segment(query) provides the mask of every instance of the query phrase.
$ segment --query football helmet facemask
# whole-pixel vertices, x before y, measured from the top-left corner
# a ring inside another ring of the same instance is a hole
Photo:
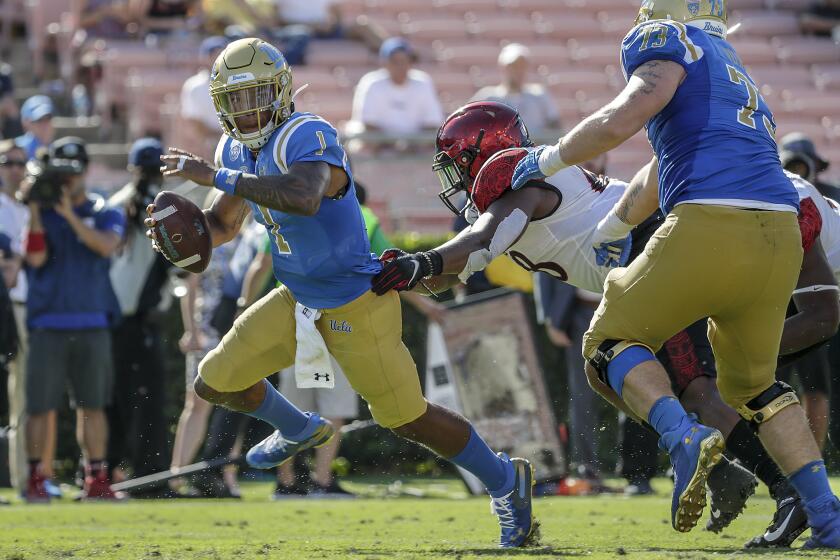
[[[726,5],[726,0],[643,0],[640,10],[635,22],[635,26],[651,20],[671,20],[698,27],[708,33],[725,38],[728,28],[728,23]]]
[[[437,133],[436,142],[437,152],[434,159],[433,169],[441,183],[442,189],[439,196],[444,205],[456,214],[460,214],[462,208],[457,208],[452,198],[462,191],[470,193],[474,180],[484,163],[495,154],[504,149],[516,147],[526,147],[532,145],[528,132],[517,111],[503,103],[488,101],[471,102],[458,109],[447,118]]]
[[[231,43],[219,55],[213,65],[210,78],[210,92],[222,127],[226,134],[255,151],[267,143],[272,133],[295,112],[292,97],[292,72],[281,51],[265,41],[255,38],[245,38]],[[250,119],[254,121],[253,130],[242,130],[241,120]]]

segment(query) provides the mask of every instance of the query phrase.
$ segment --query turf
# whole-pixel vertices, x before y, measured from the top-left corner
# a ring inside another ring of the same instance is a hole
[[[458,482],[409,480],[401,484],[349,485],[370,498],[353,500],[287,500],[273,503],[266,498],[271,487],[266,483],[247,484],[242,502],[198,500],[140,501],[118,504],[79,504],[65,499],[47,506],[17,504],[0,508],[0,560],[35,560],[64,558],[119,559],[320,559],[404,559],[541,558],[565,558],[612,559],[620,557],[643,559],[782,558],[778,553],[743,552],[740,545],[763,529],[772,515],[772,502],[765,496],[754,497],[747,510],[722,537],[697,529],[684,536],[673,531],[668,521],[668,481],[657,481],[658,497],[626,498],[622,496],[540,498],[536,503],[536,513],[542,524],[542,542],[539,547],[516,551],[502,551],[495,548],[497,528],[485,498],[466,498]],[[784,558],[839,557],[833,554],[794,551],[785,553]],[[453,497],[415,497],[449,495]]]

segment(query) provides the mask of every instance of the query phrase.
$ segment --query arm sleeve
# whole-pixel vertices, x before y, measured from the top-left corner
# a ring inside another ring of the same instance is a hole
[[[822,223],[822,218],[818,209],[814,202],[811,198],[806,198],[800,201],[800,211],[798,215],[804,253],[809,251],[818,240],[821,233]]]
[[[276,144],[274,158],[280,169],[287,168],[297,162],[322,161],[339,168],[345,168],[346,155],[338,140],[337,131],[327,122],[319,118],[303,123],[294,131],[286,142]]]
[[[678,22],[656,20],[644,23],[633,29],[625,38],[622,44],[621,59],[622,67],[626,80],[632,75],[638,67],[653,60],[667,60],[679,64],[689,73],[692,69],[693,65],[703,57],[703,49],[692,41],[685,25]]]

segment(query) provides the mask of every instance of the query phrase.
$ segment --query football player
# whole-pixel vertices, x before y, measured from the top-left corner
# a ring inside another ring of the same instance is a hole
[[[773,115],[727,39],[727,17],[724,0],[644,0],[636,24],[622,43],[621,62],[628,84],[622,93],[551,146],[537,147],[517,165],[512,186],[516,189],[620,145],[645,126],[658,161],[658,193],[641,188],[629,191],[600,228],[595,244],[625,239],[633,224],[626,211],[633,202],[660,207],[667,217],[638,260],[608,274],[603,301],[584,340],[584,355],[590,368],[640,417],[647,418],[671,453],[677,483],[672,508],[675,527],[688,531],[695,523],[703,500],[705,475],[724,442],[720,433],[692,421],[669,389],[666,375],[653,354],[673,333],[703,317],[709,317],[709,337],[715,353],[719,390],[725,401],[754,426],[762,441],[803,499],[812,531],[807,547],[840,548],[840,503],[831,490],[822,458],[794,392],[774,377],[788,298],[795,287],[802,259],[802,247],[797,218],[799,200],[791,181],[784,175],[776,151]]]
[[[382,267],[370,248],[347,157],[331,124],[313,114],[294,110],[291,70],[280,51],[263,40],[251,38],[233,42],[218,56],[211,70],[211,93],[224,131],[213,164],[179,150],[162,157],[166,173],[223,191],[206,213],[215,247],[231,239],[250,210],[271,236],[274,273],[282,285],[248,309],[200,364],[195,390],[201,398],[263,420],[277,430],[246,453],[249,464],[260,469],[282,464],[304,449],[324,445],[333,435],[333,426],[316,414],[298,410],[263,378],[295,363],[298,328],[321,314],[315,325],[330,354],[338,361],[354,389],[366,400],[377,423],[427,447],[478,477],[486,485],[501,528],[500,546],[521,547],[536,535],[531,506],[533,474],[530,462],[492,451],[464,417],[424,399],[415,365],[402,341],[401,309],[397,293],[383,299],[370,292],[370,280]]]
[[[546,272],[577,287],[601,292],[608,270],[603,256],[593,251],[591,241],[597,227],[628,188],[625,183],[595,176],[581,167],[570,167],[541,182],[533,182],[518,191],[511,191],[512,172],[526,151],[513,149],[531,144],[518,114],[511,107],[490,101],[467,104],[447,118],[438,133],[434,168],[443,186],[440,198],[455,213],[457,209],[450,199],[466,191],[471,204],[466,213],[474,223],[452,241],[434,250],[441,256],[443,273],[455,273],[434,282],[439,290],[483,268],[495,255],[494,251],[507,254],[527,270]],[[774,521],[764,534],[751,541],[750,546],[789,546],[804,530],[807,522],[799,499],[746,422],[721,400],[714,383],[714,358],[705,333],[705,318],[669,339],[657,355],[665,365],[675,392],[688,410],[725,433],[728,450],[769,486],[778,506]],[[835,283],[820,244],[812,243],[820,231],[820,213],[830,213],[826,201],[809,202],[803,185],[802,224],[808,251],[795,298],[801,320],[790,318],[782,343],[786,352],[796,352],[832,335],[840,310],[835,293],[823,288],[817,296],[806,290]],[[751,480],[733,488],[728,479],[742,480],[731,469],[715,468],[722,473],[709,479],[713,513],[707,528],[719,532],[735,519],[755,487]],[[388,289],[411,289],[422,273],[424,257],[416,255],[405,255],[386,263],[382,273],[374,279],[374,290],[379,294]],[[614,248],[618,264],[625,265],[637,256],[663,219],[658,211],[633,231],[633,250]],[[634,184],[656,178],[645,167],[634,179]]]

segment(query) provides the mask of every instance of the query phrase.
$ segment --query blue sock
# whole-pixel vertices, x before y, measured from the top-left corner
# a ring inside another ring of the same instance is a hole
[[[308,423],[311,414],[301,411],[290,402],[268,382],[264,380],[265,386],[265,397],[263,403],[254,411],[247,414],[251,416],[263,420],[281,432],[285,438],[298,441],[312,435],[307,433]]]
[[[660,436],[660,446],[664,446],[666,450],[670,449],[675,439],[681,438],[682,430],[678,430],[680,424],[687,419],[687,413],[677,399],[672,396],[662,397],[654,403],[649,412],[648,419],[649,424],[653,427]]]
[[[625,378],[631,370],[641,363],[657,359],[654,355],[647,347],[635,345],[626,349],[608,363],[607,368],[607,376],[610,387],[621,397]]]
[[[827,476],[824,461],[818,460],[807,464],[792,474],[787,477],[806,505],[813,505],[815,501],[819,501],[827,496],[833,496]]]
[[[514,472],[511,463],[502,459],[491,450],[477,432],[470,425],[470,437],[464,449],[455,456],[449,459],[449,461],[468,471],[480,479],[493,497],[503,496],[511,491],[513,487]]]

